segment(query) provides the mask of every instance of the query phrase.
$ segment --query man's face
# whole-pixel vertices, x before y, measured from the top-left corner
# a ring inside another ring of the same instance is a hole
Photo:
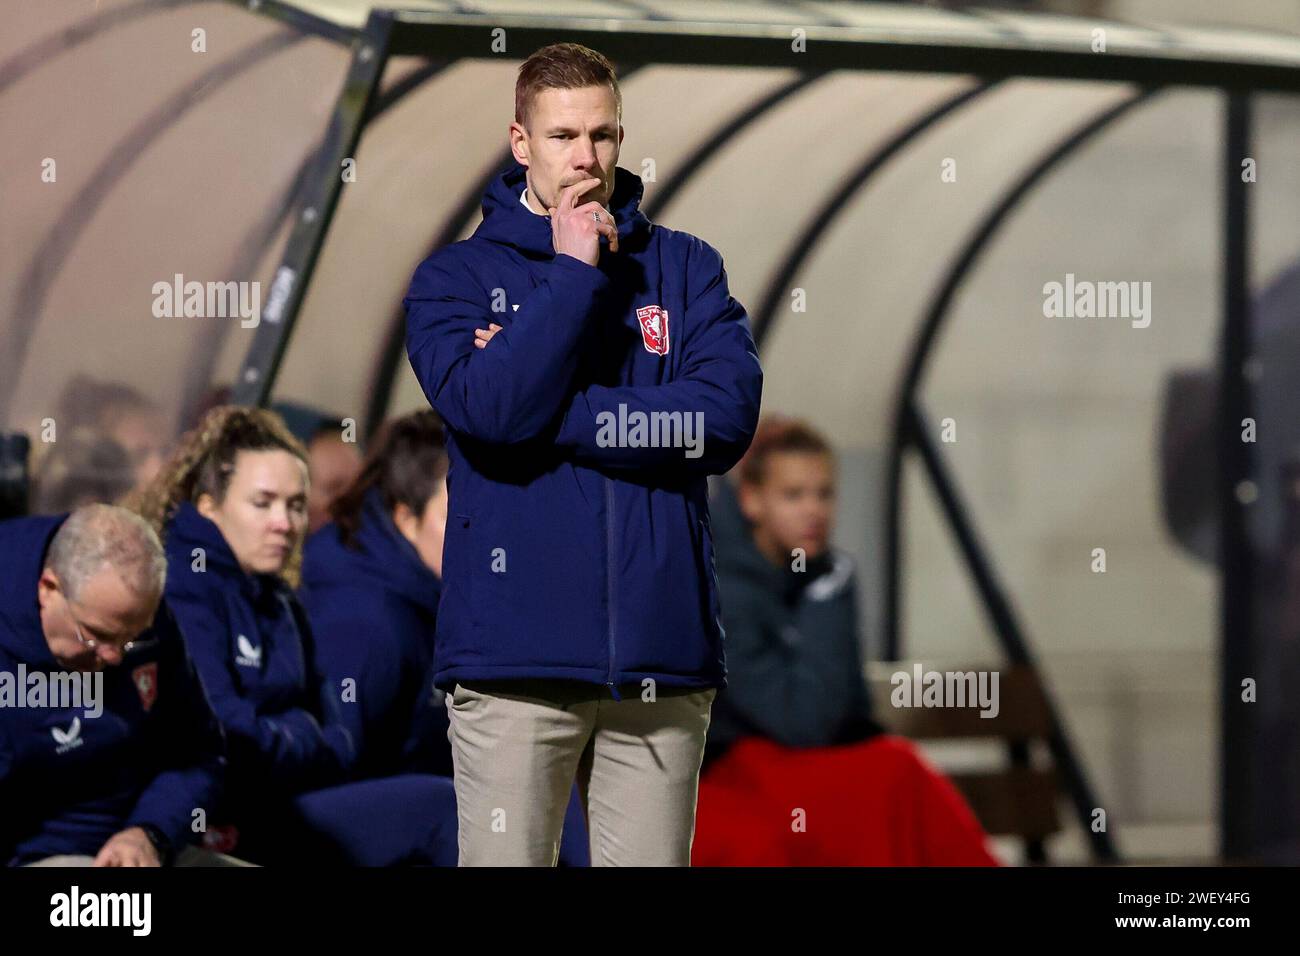
[[[518,123],[512,123],[510,129],[512,150],[517,161],[528,168],[528,186],[533,199],[544,209],[557,206],[562,188],[589,178],[598,178],[601,184],[578,198],[578,204],[594,200],[607,207],[614,188],[614,176],[623,135],[616,97],[608,84],[571,89],[544,89],[534,97],[526,128]]]
[[[786,561],[794,548],[802,548],[809,559],[819,556],[828,546],[835,503],[835,487],[833,465],[828,455],[802,452],[775,452],[766,461],[761,484],[740,486],[740,502],[745,515],[754,525],[755,538],[762,548]]]
[[[61,581],[51,568],[44,569],[38,584],[38,601],[43,632],[52,654],[62,667],[79,671],[93,671],[121,663],[123,646],[139,637],[152,623],[160,601],[160,596],[143,596],[130,589],[114,569],[106,565],[84,582],[75,598],[69,598]]]

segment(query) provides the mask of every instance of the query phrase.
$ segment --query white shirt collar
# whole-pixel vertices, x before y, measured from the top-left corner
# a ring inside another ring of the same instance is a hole
[[[526,186],[520,195],[520,203],[531,212],[536,215],[545,216],[546,214],[536,212],[527,201],[527,188]],[[603,206],[606,210],[608,213],[608,207]]]
[[[544,215],[536,212],[527,201],[527,186],[520,194],[520,201],[528,210],[536,215]]]

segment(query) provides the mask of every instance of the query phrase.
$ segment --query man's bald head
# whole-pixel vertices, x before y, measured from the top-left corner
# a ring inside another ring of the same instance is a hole
[[[37,587],[42,629],[52,655],[66,668],[84,671],[121,663],[128,645],[149,627],[158,610],[165,584],[166,559],[157,535],[144,519],[123,508],[96,504],[77,509],[65,521],[50,543]]]
[[[45,564],[57,577],[69,597],[75,601],[89,579],[106,567],[111,568],[134,593],[153,602],[161,596],[165,583],[166,559],[158,536],[144,519],[122,507],[94,503],[73,511],[56,533],[48,549]]]

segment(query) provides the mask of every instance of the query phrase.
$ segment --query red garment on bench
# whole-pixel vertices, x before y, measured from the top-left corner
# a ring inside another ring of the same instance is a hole
[[[882,733],[859,743],[797,750],[755,737],[741,739],[707,768],[701,780],[692,861],[693,866],[999,866],[999,861],[989,852],[981,826],[961,794],[905,737]],[[803,832],[794,827],[798,809],[802,809]]]

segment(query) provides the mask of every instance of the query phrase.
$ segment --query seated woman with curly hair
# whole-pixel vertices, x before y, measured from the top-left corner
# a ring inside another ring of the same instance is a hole
[[[218,807],[207,808],[207,844],[259,863],[323,861],[357,865],[456,865],[455,794],[449,779],[425,773],[354,781],[355,745],[338,712],[343,690],[322,677],[308,620],[294,595],[307,521],[308,468],[306,451],[275,414],[261,409],[224,406],[213,409],[182,441],[166,467],[132,503],[163,537],[169,565],[164,598],[175,615],[227,738],[229,766],[226,794]]]

